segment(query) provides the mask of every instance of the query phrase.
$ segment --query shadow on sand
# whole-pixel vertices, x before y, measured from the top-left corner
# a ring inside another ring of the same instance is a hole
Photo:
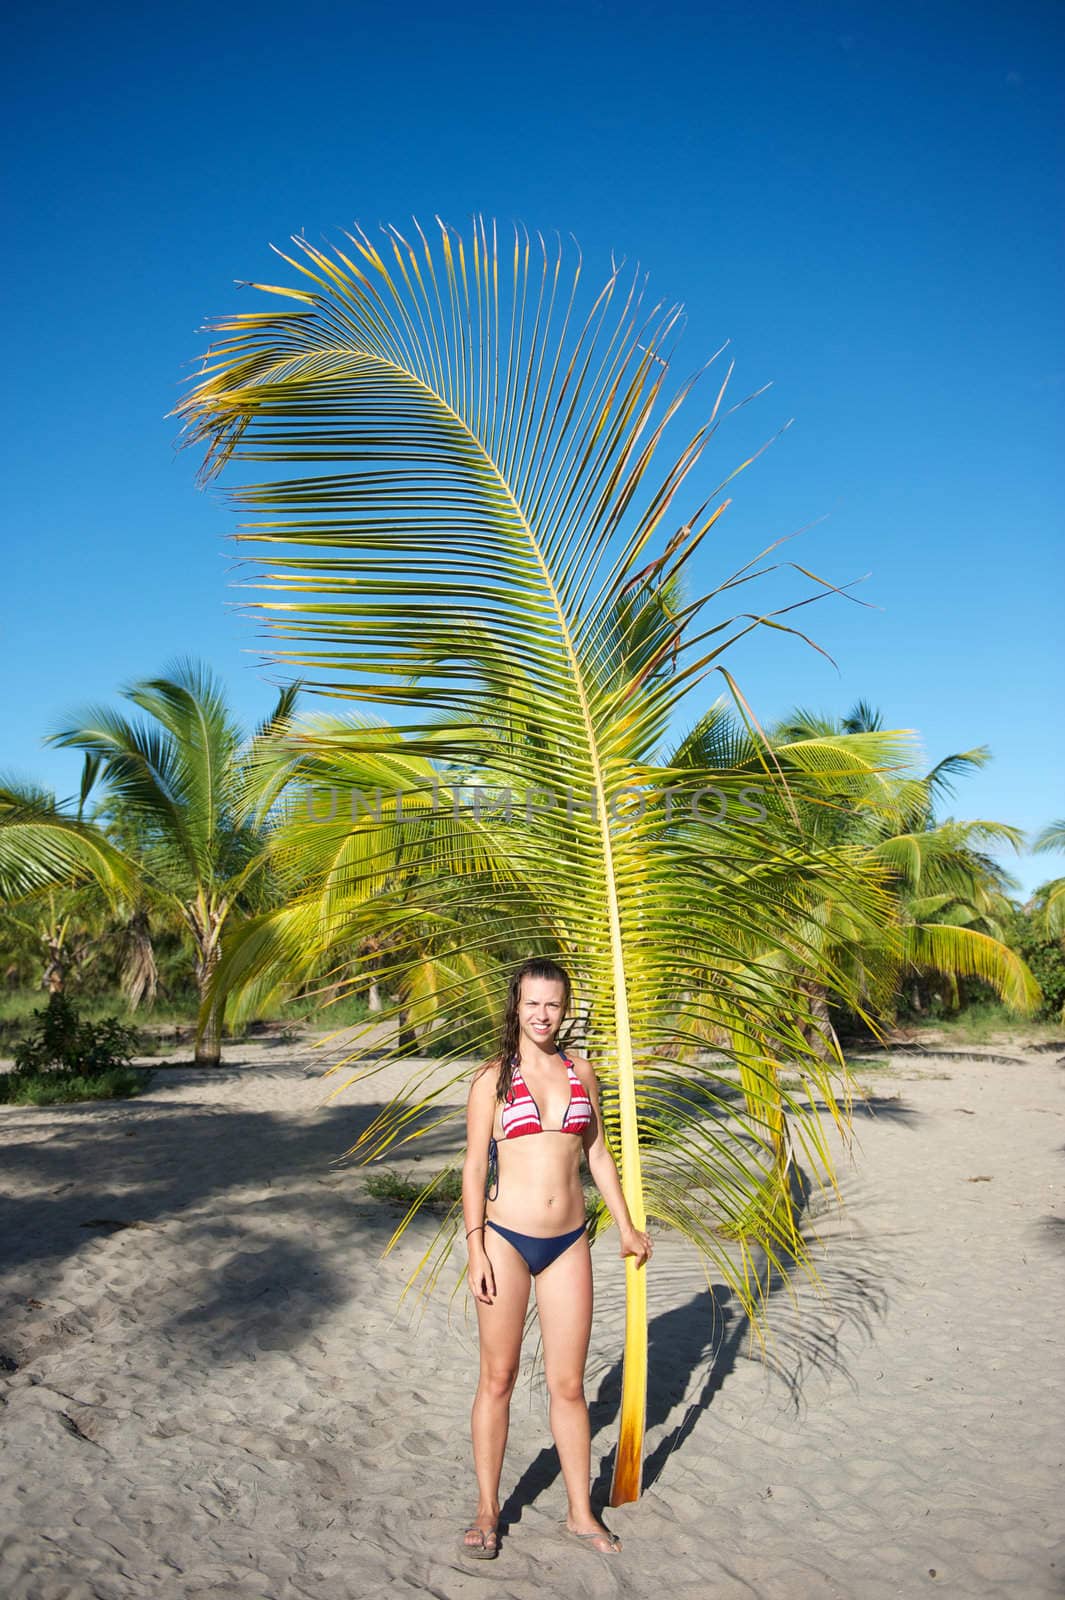
[[[383,1105],[334,1103],[304,1117],[207,1104],[132,1101],[110,1106],[106,1121],[85,1116],[85,1106],[49,1108],[46,1130],[35,1120],[33,1138],[17,1144],[20,1127],[9,1122],[3,1159],[6,1180],[24,1192],[0,1196],[0,1225],[4,1272],[22,1280],[4,1319],[4,1342],[20,1364],[79,1331],[80,1315],[67,1313],[46,1323],[47,1302],[65,1261],[81,1252],[91,1239],[180,1225],[189,1244],[186,1307],[176,1322],[223,1353],[236,1340],[252,1307],[266,1314],[280,1348],[313,1336],[314,1314],[351,1298],[350,1274],[332,1267],[337,1241],[368,1234],[383,1247],[403,1212],[366,1196],[358,1163],[342,1159]],[[418,1141],[428,1171],[455,1152],[454,1128],[428,1130]],[[286,1305],[301,1300],[297,1325],[286,1328]],[[205,1247],[220,1265],[203,1268]]]
[[[643,1486],[646,1491],[659,1481],[673,1453],[681,1449],[751,1344],[751,1322],[728,1286],[716,1285],[650,1317],[648,1325],[648,1377],[646,1429],[650,1439],[688,1395],[682,1415],[648,1450],[644,1463]],[[788,1296],[779,1301],[773,1343],[758,1357],[783,1384],[793,1408],[802,1409],[804,1382],[812,1370],[850,1377],[841,1346],[845,1330],[869,1338],[888,1301],[886,1286],[892,1275],[890,1252],[869,1238],[833,1239],[831,1271],[819,1265],[820,1276],[830,1295],[825,1303],[813,1296],[800,1315]],[[503,1531],[521,1520],[523,1509],[552,1487],[561,1475],[554,1445],[544,1446],[516,1483],[500,1512]],[[622,1362],[620,1358],[605,1372],[588,1404],[595,1457],[595,1439],[615,1429],[621,1404]],[[617,1446],[603,1455],[592,1489],[593,1506],[607,1505]],[[782,1277],[774,1272],[768,1280],[767,1297],[778,1297],[785,1286]]]
[[[6,1170],[30,1193],[0,1198],[0,1231],[9,1268],[33,1270],[32,1296],[46,1300],[51,1276],[92,1237],[179,1221],[211,1244],[216,1240],[218,1265],[191,1268],[183,1308],[171,1322],[223,1356],[246,1341],[249,1316],[255,1317],[260,1347],[291,1349],[313,1338],[318,1314],[351,1298],[350,1277],[336,1259],[336,1239],[349,1239],[352,1225],[384,1242],[397,1222],[396,1210],[366,1199],[355,1166],[337,1161],[374,1120],[383,1105],[334,1102],[303,1117],[203,1103],[160,1104],[130,1101],[104,1122],[85,1118],[84,1108],[51,1108],[45,1134],[5,1149]],[[728,1287],[716,1285],[652,1315],[649,1324],[648,1434],[653,1436],[689,1397],[681,1415],[652,1446],[645,1461],[644,1486],[652,1487],[718,1395],[751,1336],[748,1321]],[[797,1398],[806,1366],[841,1366],[838,1335],[842,1324],[870,1326],[882,1293],[883,1274],[869,1252],[869,1241],[858,1241],[852,1267],[837,1250],[831,1283],[833,1311],[807,1318],[800,1331],[784,1317],[784,1360],[769,1363]],[[541,1450],[522,1475],[503,1508],[503,1527],[511,1524],[560,1477],[554,1445]],[[620,1409],[622,1366],[619,1358],[602,1377],[589,1406],[593,1440],[613,1429]],[[428,1169],[455,1153],[455,1127],[430,1128],[418,1141]],[[900,1100],[874,1098],[856,1104],[856,1113],[911,1121],[913,1114]],[[601,1462],[592,1495],[598,1505],[606,1499],[613,1467],[612,1450]],[[795,1189],[796,1208],[805,1212],[811,1195],[803,1182]],[[273,1213],[277,1227],[261,1228]]]

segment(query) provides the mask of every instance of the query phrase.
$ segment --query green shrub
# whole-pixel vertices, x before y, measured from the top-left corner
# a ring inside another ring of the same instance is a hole
[[[52,994],[46,1007],[35,1011],[32,1029],[14,1046],[15,1071],[0,1074],[0,1102],[18,1105],[44,1105],[90,1099],[129,1097],[143,1090],[147,1075],[132,1069],[129,1063],[139,1044],[137,1031],[112,1017],[91,1021],[82,1019],[66,995]]]
[[[1039,1016],[1046,1020],[1065,1019],[1065,941],[1047,936],[1043,919],[1032,905],[1022,908],[1016,908],[1006,924],[1007,943],[1026,961],[1042,991],[1043,1003]]]
[[[34,1012],[34,1025],[28,1035],[15,1046],[14,1057],[17,1069],[26,1072],[56,1070],[70,1074],[96,1075],[119,1066],[128,1066],[138,1047],[139,1036],[136,1030],[111,1017],[84,1022],[67,997],[61,993],[51,994],[46,1007]]]

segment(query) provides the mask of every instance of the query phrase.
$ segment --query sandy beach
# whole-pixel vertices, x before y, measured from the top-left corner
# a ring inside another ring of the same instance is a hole
[[[435,1225],[420,1222],[386,1261],[380,1254],[400,1212],[367,1196],[363,1171],[334,1164],[396,1081],[373,1080],[326,1105],[325,1056],[306,1043],[270,1039],[231,1048],[221,1071],[160,1070],[137,1101],[0,1111],[3,1223],[1,1593],[10,1600],[192,1600],[366,1600],[378,1596],[601,1597],[665,1594],[676,1600],[870,1600],[929,1595],[1036,1600],[1065,1593],[1062,1502],[1065,1416],[1062,1148],[1065,1143],[1065,1045],[909,1051],[883,1059],[856,1114],[854,1159],[840,1153],[845,1210],[816,1206],[824,1298],[808,1286],[773,1299],[769,1360],[761,1359],[727,1289],[709,1288],[690,1248],[662,1234],[649,1280],[651,1368],[645,1496],[605,1518],[625,1541],[620,1558],[579,1550],[558,1535],[564,1504],[531,1337],[513,1408],[501,1557],[493,1563],[464,1562],[456,1538],[473,1505],[467,1422],[477,1358],[473,1312],[441,1291],[414,1321],[396,1299]],[[595,1251],[597,1300],[588,1382],[600,1492],[607,1486],[619,1395],[623,1281],[612,1234]],[[459,1147],[460,1125],[425,1139],[420,1167],[431,1174]]]

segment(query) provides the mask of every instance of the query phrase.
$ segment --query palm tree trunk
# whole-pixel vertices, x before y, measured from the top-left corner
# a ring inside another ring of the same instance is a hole
[[[64,993],[70,965],[70,952],[66,943],[67,925],[61,918],[53,921],[44,936],[46,960],[41,986],[51,995]]]
[[[50,995],[63,993],[65,985],[65,964],[63,959],[61,946],[54,941],[47,940],[47,961],[42,981],[42,985]]]
[[[207,1019],[204,1026],[197,1035],[195,1047],[194,1060],[195,1065],[203,1067],[218,1067],[221,1062],[221,1019],[216,1008],[212,1008],[207,1014]],[[205,992],[201,988],[201,998]]]
[[[383,1008],[379,979],[382,963],[381,959],[382,941],[375,937],[369,937],[358,946],[358,956],[365,959],[365,970],[368,982],[368,1009],[370,1013],[380,1012]]]
[[[220,957],[217,924],[205,930],[197,930],[197,951],[195,972],[200,1002],[200,1023],[197,1034],[194,1057],[195,1066],[216,1067],[221,1063],[222,1010],[220,1003],[208,1004],[211,977]]]
[[[398,1012],[398,1039],[397,1043],[400,1050],[415,1050],[417,1043],[417,1034],[415,1029],[410,1026],[408,1009],[404,1007]]]
[[[125,929],[126,941],[121,974],[121,985],[131,1011],[136,1010],[141,1003],[154,1004],[158,988],[158,972],[148,915],[144,907],[140,906],[131,915]]]
[[[806,997],[808,1005],[808,1015],[801,1020],[801,1028],[804,1036],[815,1049],[822,1060],[834,1060],[838,1047],[838,1041],[831,1020],[828,1002],[828,991],[823,983],[815,979],[803,977],[797,980],[796,987]]]

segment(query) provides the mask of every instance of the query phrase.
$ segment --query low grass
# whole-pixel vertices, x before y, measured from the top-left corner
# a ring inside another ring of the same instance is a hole
[[[366,1188],[370,1197],[408,1209],[415,1202],[432,1179],[404,1177],[388,1168],[367,1175]],[[445,1210],[462,1200],[462,1175],[460,1167],[444,1170],[423,1205],[431,1209]],[[600,1204],[599,1192],[590,1187],[585,1189],[585,1206],[587,1219],[590,1223],[597,1214]]]
[[[133,1012],[120,994],[86,996],[74,990],[78,1014],[89,1022],[112,1016],[125,1025],[135,1027],[145,1036],[146,1055],[154,1048],[153,1033],[165,1034],[176,1029],[186,1034],[195,1030],[197,1022],[196,1004],[186,999],[162,1000]],[[349,995],[323,1006],[316,997],[296,999],[270,1008],[257,1022],[267,1024],[330,1031],[365,1021],[369,1014],[365,996]],[[4,1053],[5,1042],[17,1038],[31,1022],[34,1013],[46,1003],[47,997],[40,989],[18,989],[0,993],[0,1053]],[[244,1029],[238,1026],[232,1033],[233,1038],[243,1037]]]
[[[94,1100],[130,1098],[144,1091],[148,1084],[149,1073],[117,1065],[95,1073],[84,1074],[54,1070],[16,1070],[0,1074],[0,1103],[16,1106],[44,1106]]]
[[[872,1058],[849,1054],[845,1057],[848,1070],[852,1075],[858,1073],[876,1073],[897,1074],[898,1068],[896,1064],[889,1055]]]
[[[119,994],[88,996],[74,990],[79,1015],[91,1022],[107,1016],[116,1016],[127,1025],[148,1026],[182,1025],[191,1027],[195,1022],[195,1008],[186,1001],[172,1003],[161,1001],[154,1006],[132,1011]],[[0,1026],[22,1026],[29,1023],[33,1014],[47,1002],[47,996],[41,989],[20,989],[0,994]]]
[[[907,1030],[913,1034],[915,1043],[920,1044],[926,1035],[941,1035],[944,1042],[970,1044],[984,1044],[1009,1042],[1020,1046],[1026,1043],[1041,1044],[1063,1037],[1062,1022],[1038,1022],[1021,1018],[996,1001],[973,1001],[957,1014],[936,1016],[907,1022]]]
[[[409,1207],[423,1191],[430,1179],[410,1179],[390,1170],[382,1170],[368,1175],[366,1179],[366,1189],[371,1197]],[[424,1203],[441,1208],[450,1206],[461,1199],[462,1189],[462,1175],[460,1169],[449,1169],[440,1177],[431,1194]]]
[[[306,999],[291,1001],[277,1010],[277,1020],[310,1026],[316,1029],[329,1030],[341,1028],[365,1021],[370,1015],[365,996],[347,995],[325,1005]]]

